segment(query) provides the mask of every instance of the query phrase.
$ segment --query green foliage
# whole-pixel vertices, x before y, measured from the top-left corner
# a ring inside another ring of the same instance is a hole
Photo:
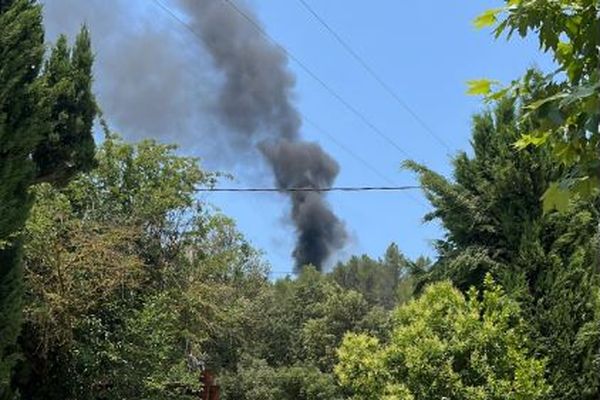
[[[98,153],[97,169],[82,175],[61,190],[45,184],[36,188],[36,202],[26,229],[25,273],[26,287],[25,325],[22,340],[26,360],[20,365],[18,379],[21,391],[26,398],[52,399],[139,398],[152,399],[197,397],[199,387],[198,370],[188,367],[190,360],[205,352],[211,355],[211,364],[217,368],[228,363],[243,346],[257,308],[262,296],[256,295],[266,287],[266,271],[256,254],[236,231],[231,221],[218,214],[211,214],[193,198],[196,186],[213,184],[215,176],[201,171],[196,160],[175,156],[173,147],[147,141],[135,146],[126,144],[109,134]]]
[[[339,351],[340,361],[335,370],[342,386],[358,399],[438,399],[442,398],[463,399],[542,399],[550,389],[544,378],[545,361],[533,357],[517,304],[508,298],[488,275],[485,284],[486,288],[480,296],[474,288],[466,298],[449,283],[439,283],[428,287],[420,298],[400,307],[395,311],[394,324],[389,343],[381,344],[377,339],[364,335],[351,334],[346,337]]]
[[[432,268],[417,277],[417,291],[429,282],[448,279],[465,292],[472,285],[482,288],[484,276],[489,272],[521,304],[536,351],[548,360],[546,376],[552,387],[549,397],[559,399],[592,399],[597,397],[600,390],[596,379],[589,378],[595,374],[593,356],[599,342],[578,340],[597,312],[593,296],[598,287],[598,204],[589,199],[569,199],[564,196],[558,197],[569,204],[564,214],[544,212],[539,200],[543,196],[545,202],[554,201],[544,197],[546,189],[559,179],[563,170],[555,162],[550,150],[545,147],[531,147],[518,152],[513,151],[512,144],[526,128],[520,123],[522,112],[518,107],[523,101],[504,98],[493,109],[475,117],[472,143],[474,151],[472,157],[460,153],[454,160],[454,180],[447,179],[415,163],[407,164],[420,175],[421,182],[434,209],[426,218],[430,220],[439,219],[446,231],[444,239],[436,243],[440,256]]]
[[[28,185],[33,175],[33,165],[27,158],[37,142],[42,130],[40,122],[32,112],[37,103],[36,88],[36,80],[44,51],[40,9],[26,1],[3,2],[0,7],[0,179],[2,183],[0,190],[0,398],[9,396],[9,385],[12,367],[17,359],[16,338],[19,332],[22,288],[22,272],[20,262],[21,252],[17,234],[26,220],[30,201],[27,191]]]
[[[320,371],[316,367],[299,365],[295,366],[275,368],[268,365],[264,360],[243,359],[236,373],[224,375],[220,380],[221,386],[226,394],[226,400],[251,400],[255,399],[268,400],[332,400],[341,399],[333,377]]]
[[[338,264],[329,275],[338,284],[343,288],[359,292],[371,306],[379,306],[390,310],[400,301],[408,299],[411,294],[410,262],[401,254],[396,244],[390,244],[382,260],[374,260],[365,255],[361,257],[352,256],[347,262]]]
[[[556,209],[564,211],[568,209],[569,204],[570,194],[568,190],[561,188],[559,184],[555,182],[553,182],[542,196],[543,204],[543,209],[546,213]]]
[[[64,38],[60,40],[50,57],[51,61],[43,69],[44,43],[41,8],[34,0],[5,0],[0,3],[0,180],[2,184],[0,188],[0,321],[0,397],[9,396],[9,383],[11,371],[18,357],[15,342],[20,329],[22,297],[21,233],[33,201],[28,189],[34,182],[42,180],[53,183],[63,183],[77,172],[90,167],[93,157],[94,146],[91,129],[96,110],[94,99],[91,90],[91,66],[93,61],[88,33],[84,29],[77,40],[71,57],[67,56],[70,52]],[[55,82],[51,80],[53,76],[60,78]]]
[[[342,288],[333,278],[308,267],[295,279],[287,279],[272,283],[267,280],[267,271],[258,254],[245,242],[230,219],[212,211],[195,197],[196,187],[213,185],[218,175],[202,171],[196,159],[177,156],[175,147],[144,141],[135,145],[125,144],[116,135],[108,134],[98,151],[95,170],[82,174],[61,189],[44,183],[35,187],[36,201],[26,228],[25,267],[26,288],[25,325],[21,341],[26,359],[18,365],[18,387],[27,399],[48,399],[180,399],[197,398],[200,389],[198,359],[219,376],[223,399],[267,398],[284,399],[339,399],[332,370],[337,358],[336,350],[347,331],[365,332],[384,337],[390,314],[382,307],[370,305],[359,292]],[[375,280],[406,276],[406,262],[394,245],[387,253],[381,268],[368,274]],[[393,301],[395,287],[391,285],[386,294]]]
[[[493,84],[497,82],[484,79],[479,79],[477,80],[471,80],[467,82],[468,86],[467,94],[471,95],[487,95],[491,93]]]
[[[518,121],[520,117],[517,100],[505,98],[492,109],[474,117],[473,122],[473,157],[461,152],[453,161],[455,181],[451,181],[421,165],[408,162],[407,166],[418,173],[426,195],[434,207],[433,211],[424,218],[428,221],[439,219],[446,230],[445,238],[436,244],[441,257],[428,275],[436,275],[436,279],[450,279],[459,287],[465,290],[474,285],[480,285],[486,272],[491,272],[499,279],[503,268],[515,261],[521,245],[534,225],[543,216],[539,201],[548,186],[561,172],[555,165],[547,151],[530,149],[515,153],[511,145],[520,135],[521,129]]]
[[[302,364],[309,364],[317,367],[324,372],[330,372],[335,362],[335,352],[345,333],[351,331],[376,329],[374,325],[386,318],[371,313],[368,304],[360,293],[344,289],[311,267],[306,267],[296,280],[287,279],[275,282],[272,304],[264,313],[270,324],[262,342],[267,344],[257,356],[276,366]]]
[[[544,132],[543,140],[531,140],[532,133],[524,131],[522,140],[517,142],[519,147],[534,146],[545,146],[550,148],[557,162],[567,167],[567,172],[558,180],[564,191],[560,192],[555,191],[556,182],[545,195],[545,205],[563,211],[567,209],[567,205],[563,199],[566,192],[588,197],[600,190],[600,163],[598,155],[600,150],[600,6],[596,0],[534,1],[505,0],[506,6],[499,9],[488,10],[475,20],[475,24],[480,27],[495,25],[494,32],[496,37],[506,35],[509,39],[516,32],[522,37],[534,34],[538,39],[541,50],[551,54],[560,69],[546,78],[546,85],[553,88],[552,93],[539,93],[528,101],[526,105],[528,112],[523,119],[532,118],[542,121]],[[526,77],[522,80],[517,80],[501,91],[525,94],[529,91]],[[488,91],[478,91],[473,93],[485,95],[490,99],[498,99],[498,94],[492,94]]]
[[[45,92],[43,108],[49,113],[50,131],[37,146],[33,154],[33,159],[37,165],[36,182],[51,182],[64,184],[78,172],[90,170],[94,165],[95,144],[91,133],[96,113],[96,104],[92,91],[92,72],[93,56],[89,31],[84,27],[78,36],[72,51],[68,46],[65,35],[59,38],[45,66],[41,84]]]
[[[497,21],[498,13],[503,10],[499,8],[494,8],[496,9],[491,9],[487,10],[476,18],[473,22],[476,28],[480,29],[494,25]]]

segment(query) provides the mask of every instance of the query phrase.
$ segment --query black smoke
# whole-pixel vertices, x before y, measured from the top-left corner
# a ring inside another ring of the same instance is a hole
[[[322,192],[289,192],[292,203],[292,218],[298,232],[298,239],[293,255],[298,267],[308,264],[312,264],[319,267],[335,251],[343,247],[347,238],[345,227],[331,210],[323,197]],[[273,143],[263,143],[260,147],[273,169],[278,187],[286,189],[293,188],[306,188],[321,189],[331,186],[339,172],[339,165],[316,144],[297,141],[293,142],[284,140]]]
[[[305,142],[300,139],[301,118],[293,103],[293,93],[295,79],[288,67],[288,58],[282,50],[270,42],[246,19],[246,15],[255,20],[255,16],[245,7],[242,15],[224,0],[181,0],[185,10],[191,18],[195,31],[199,33],[217,68],[222,72],[224,80],[219,93],[217,112],[223,123],[258,146],[274,173],[277,187],[282,189],[299,188],[319,189],[331,186],[339,172],[339,165],[318,144]],[[297,268],[310,263],[320,268],[333,252],[343,247],[347,238],[344,225],[332,211],[322,192],[287,192],[292,202],[291,217],[297,232],[297,242],[293,254]],[[241,7],[239,0],[234,7]]]

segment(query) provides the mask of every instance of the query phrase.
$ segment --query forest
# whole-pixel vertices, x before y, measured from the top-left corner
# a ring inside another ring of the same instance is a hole
[[[208,371],[215,376],[222,400],[367,400],[600,399],[600,6],[596,0],[505,0],[500,8],[483,11],[473,24],[491,31],[498,40],[534,37],[541,51],[550,54],[559,69],[551,72],[532,68],[508,84],[482,78],[468,82],[469,95],[479,96],[485,109],[471,118],[471,148],[451,155],[452,175],[447,177],[416,161],[398,159],[398,164],[415,174],[432,209],[423,219],[441,224],[443,236],[434,243],[436,256],[411,259],[402,253],[402,243],[391,243],[379,258],[356,254],[326,270],[309,262],[296,268],[297,272],[274,280],[263,254],[244,237],[233,220],[197,194],[198,188],[217,188],[225,174],[205,169],[198,159],[181,155],[177,145],[146,139],[130,143],[113,130],[93,92],[94,32],[83,26],[77,38],[60,37],[50,48],[46,47],[42,7],[36,0],[0,0],[0,400],[208,399],[200,377]],[[294,206],[306,198],[291,197]]]

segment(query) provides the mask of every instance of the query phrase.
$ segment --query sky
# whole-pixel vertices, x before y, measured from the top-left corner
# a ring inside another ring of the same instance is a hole
[[[245,3],[256,15],[267,33],[402,150],[397,149],[371,129],[292,59],[288,66],[297,79],[292,99],[304,118],[302,138],[320,144],[342,167],[335,186],[416,185],[415,175],[400,168],[403,160],[410,158],[451,177],[451,159],[458,151],[469,151],[471,116],[484,108],[479,98],[466,96],[466,81],[485,77],[507,82],[520,76],[531,65],[549,69],[552,63],[533,40],[494,40],[490,31],[474,29],[472,19],[484,10],[500,5],[500,1],[485,0],[468,2],[427,0],[415,2],[391,0],[360,1],[342,0],[305,0],[427,126],[428,130],[390,96],[304,7],[300,0],[252,0]],[[72,37],[83,21],[90,27],[96,55],[95,86],[101,104],[112,127],[130,141],[147,137],[181,145],[180,153],[200,157],[204,167],[234,174],[234,180],[220,182],[223,187],[274,186],[271,174],[253,152],[229,154],[235,146],[209,115],[215,82],[210,60],[195,35],[150,0],[44,0],[48,42],[54,41],[60,31]],[[392,241],[409,257],[436,256],[432,242],[444,235],[438,224],[421,222],[430,207],[420,191],[403,192],[345,192],[328,194],[328,202],[345,224],[350,238],[346,247],[331,258],[328,267],[357,253],[379,258]],[[283,195],[275,193],[209,193],[201,197],[236,220],[240,230],[255,247],[263,251],[272,268],[273,279],[293,271],[294,229],[288,218],[290,205]],[[148,113],[148,106],[138,99],[153,99],[151,115],[144,123],[131,123],[127,115]],[[185,20],[175,0],[161,0]],[[131,65],[120,69],[114,65]]]

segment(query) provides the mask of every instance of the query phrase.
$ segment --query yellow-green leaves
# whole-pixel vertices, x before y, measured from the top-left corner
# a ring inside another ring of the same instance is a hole
[[[492,88],[493,85],[499,83],[496,81],[485,79],[478,79],[474,80],[467,81],[468,90],[467,88],[467,94],[472,95],[479,95],[486,96],[491,94]]]
[[[525,95],[525,112],[521,119],[550,133],[525,135],[514,144],[518,150],[530,146],[549,147],[556,158],[556,162],[565,166],[570,175],[560,180],[560,188],[556,185],[548,189],[544,202],[544,209],[559,209],[567,203],[566,199],[569,192],[585,197],[595,195],[596,181],[600,180],[598,169],[599,158],[597,148],[600,141],[600,75],[598,71],[598,48],[600,41],[598,33],[597,0],[566,0],[544,1],[504,0],[505,8],[488,9],[474,20],[474,25],[479,28],[492,27],[496,38],[505,35],[509,40],[515,33],[522,37],[532,36],[537,37],[541,51],[550,53],[558,67],[556,71],[546,76],[542,86],[545,90],[537,90],[537,95],[532,97],[526,78],[511,89],[518,95]],[[487,103],[499,92],[490,92],[490,84],[484,80],[470,82],[469,94],[484,95]]]
[[[543,209],[544,213],[547,213],[556,210],[560,212],[564,212],[568,209],[569,201],[571,194],[570,190],[561,186],[559,183],[555,182],[551,184],[542,197],[543,205]]]
[[[547,141],[550,136],[551,131],[546,131],[544,132],[536,132],[529,134],[525,134],[521,136],[521,138],[514,143],[514,147],[519,150],[523,150],[524,149],[531,145],[537,147],[543,145]]]
[[[363,334],[350,334],[346,336],[338,352],[339,362],[334,370],[342,387],[354,395],[353,399],[370,400],[390,399],[406,400],[418,398],[437,399],[449,398],[466,399],[512,398],[517,399],[543,399],[548,390],[548,386],[544,379],[545,361],[536,359],[529,351],[525,331],[519,316],[519,306],[488,276],[485,282],[485,289],[482,294],[473,289],[467,298],[448,282],[435,283],[427,287],[419,298],[397,308],[395,312],[389,341],[382,343],[377,339]],[[469,380],[472,376],[482,377],[476,382]]]
[[[478,29],[482,29],[487,27],[492,26],[497,22],[498,15],[502,10],[502,8],[495,8],[487,10],[483,13],[476,17],[473,21],[474,26]]]

